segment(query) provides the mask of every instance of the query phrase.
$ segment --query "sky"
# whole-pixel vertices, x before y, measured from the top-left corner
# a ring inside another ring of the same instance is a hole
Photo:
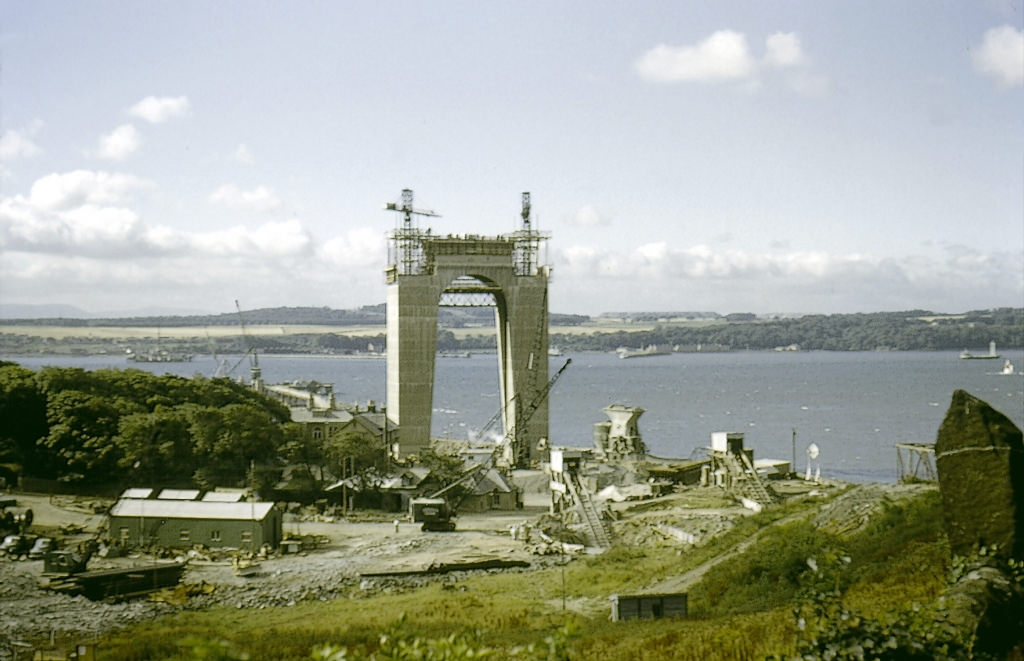
[[[416,205],[441,215],[419,221],[436,234],[508,234],[519,228],[521,192],[531,192],[534,227],[550,235],[543,257],[552,267],[549,308],[560,313],[687,311],[823,314],[919,309],[950,313],[1024,304],[1024,11],[1021,0],[821,2],[573,1],[101,1],[0,0],[0,306],[69,304],[93,314],[223,312],[277,306],[352,308],[384,302],[387,237],[399,218],[381,208],[412,188]]]

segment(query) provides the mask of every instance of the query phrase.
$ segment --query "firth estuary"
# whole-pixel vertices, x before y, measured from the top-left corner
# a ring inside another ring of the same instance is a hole
[[[593,425],[606,419],[603,409],[613,403],[642,407],[640,430],[651,455],[676,458],[701,457],[714,431],[743,432],[756,457],[796,461],[796,471],[804,471],[810,443],[820,448],[821,476],[855,482],[896,482],[898,475],[896,443],[933,443],[954,391],[961,388],[984,400],[1024,428],[1024,350],[1002,351],[1002,357],[1018,367],[1014,374],[1002,374],[1003,360],[960,360],[957,352],[766,352],[678,353],[622,361],[615,353],[587,352],[550,357],[552,375],[570,358],[572,362],[550,393],[550,443],[560,446],[591,447]],[[494,354],[478,353],[465,357],[437,357],[432,428],[436,437],[471,438],[499,409],[497,362]],[[324,356],[259,355],[259,365],[267,383],[306,382],[332,383],[339,402],[384,405],[385,359]],[[32,369],[53,365],[87,369],[134,368],[183,376],[213,376],[221,365],[235,366],[229,377],[248,380],[250,358],[201,355],[186,363],[131,363],[121,355],[1,357]]]

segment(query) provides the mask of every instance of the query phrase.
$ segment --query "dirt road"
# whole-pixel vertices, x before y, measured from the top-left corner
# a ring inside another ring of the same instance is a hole
[[[400,520],[397,532],[394,522],[312,522],[286,518],[285,532],[324,537],[326,544],[313,552],[261,559],[258,572],[250,577],[237,576],[228,557],[212,560],[199,554],[190,559],[183,585],[214,585],[214,591],[189,598],[187,608],[202,608],[221,603],[245,609],[289,605],[308,600],[327,600],[350,594],[388,589],[393,582],[386,578],[364,579],[362,574],[426,569],[434,564],[496,559],[530,561],[532,557],[523,542],[512,538],[509,529],[545,511],[536,507],[509,513],[461,516],[455,533],[423,533],[418,525]],[[142,600],[116,604],[98,603],[39,589],[43,562],[0,557],[0,660],[13,639],[37,640],[53,634],[59,638],[88,639],[104,632],[173,611],[179,606]],[[99,530],[105,517],[91,510],[103,503],[75,501],[69,498],[17,493],[18,505],[34,509],[34,531],[48,531],[69,523],[85,527],[83,535],[69,538],[69,543],[89,537]],[[114,559],[94,558],[89,569],[146,565],[155,561],[151,556],[137,555]]]

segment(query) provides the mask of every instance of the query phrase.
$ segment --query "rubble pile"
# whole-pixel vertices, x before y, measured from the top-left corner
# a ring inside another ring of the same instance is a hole
[[[102,633],[138,622],[150,620],[157,616],[174,611],[171,605],[140,600],[112,604],[90,601],[84,597],[70,596],[39,589],[39,577],[26,569],[35,563],[0,561],[0,630],[12,640],[46,638],[52,634],[58,637],[86,637],[90,639]],[[5,645],[0,640],[0,654]]]
[[[936,485],[918,483],[893,485],[877,484],[869,484],[857,485],[837,497],[813,518],[814,525],[823,531],[842,536],[852,535],[862,529],[878,513],[886,506],[919,494],[923,491],[934,490]]]
[[[647,514],[614,523],[616,539],[629,546],[698,546],[726,532],[733,527],[735,518],[740,515],[724,511],[720,513],[688,512],[683,508]]]

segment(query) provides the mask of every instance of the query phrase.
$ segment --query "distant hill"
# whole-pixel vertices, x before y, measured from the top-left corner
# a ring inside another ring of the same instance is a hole
[[[10,305],[9,310],[0,310],[0,319],[18,325],[59,325],[73,327],[106,326],[130,327],[137,326],[152,327],[235,326],[240,324],[239,312],[195,315],[163,314],[116,317],[91,315],[73,306],[22,306]],[[246,324],[341,326],[385,325],[386,321],[386,307],[383,303],[350,310],[333,309],[328,307],[280,307],[243,310],[242,315]],[[488,307],[446,308],[440,308],[439,319],[443,327],[453,328],[493,324],[494,310]],[[591,317],[580,315],[550,313],[550,320],[553,325],[568,326],[585,323]]]
[[[122,317],[106,317],[90,316],[83,313],[77,317],[69,315],[52,315],[48,317],[8,318],[8,323],[27,325],[52,325],[56,323],[63,326],[116,326],[121,327],[144,326],[178,327],[195,326],[236,326],[240,324],[239,312],[192,315],[176,315],[172,314]],[[280,307],[241,311],[246,324],[278,324],[329,325],[345,326],[350,325],[385,324],[384,304],[372,306],[365,306],[356,310],[338,310],[325,307]]]
[[[33,304],[0,304],[0,319],[25,319],[48,318],[88,318],[94,316],[87,312],[72,305],[56,304],[37,305]]]
[[[84,310],[74,305],[62,304],[8,304],[0,303],[0,320],[57,319],[113,319],[137,317],[160,317],[206,315],[206,311],[194,309],[153,306],[126,311],[112,310],[97,313]]]

